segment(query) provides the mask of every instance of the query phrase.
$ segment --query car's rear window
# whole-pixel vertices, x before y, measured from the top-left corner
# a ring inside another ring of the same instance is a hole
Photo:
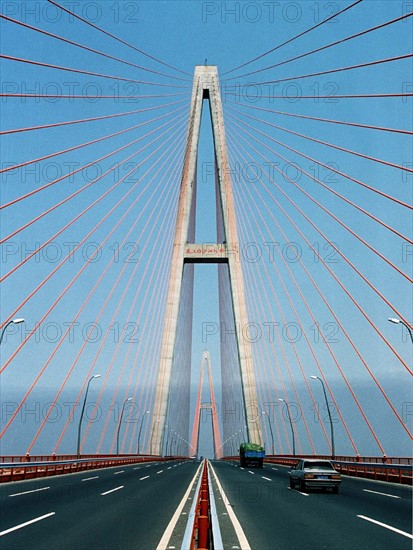
[[[305,462],[304,464],[304,468],[307,469],[317,470],[320,469],[330,469],[330,470],[334,469],[332,465],[328,462],[318,461],[320,462]]]

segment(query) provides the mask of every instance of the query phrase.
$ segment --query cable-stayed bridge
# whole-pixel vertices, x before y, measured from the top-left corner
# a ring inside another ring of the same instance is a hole
[[[5,503],[14,502],[2,520],[1,533],[20,548],[33,528],[42,533],[48,519],[60,534],[69,529],[58,511],[49,511],[48,493],[60,491],[58,478],[24,483],[23,490],[10,490],[8,482],[57,473],[71,473],[72,500],[88,518],[87,499],[76,483],[104,483],[100,496],[118,499],[125,514],[129,514],[121,493],[136,482],[136,501],[149,507],[139,523],[124,528],[125,539],[106,534],[110,524],[102,510],[91,521],[107,544],[130,547],[137,536],[148,536],[142,548],[155,548],[168,531],[167,545],[179,544],[176,525],[167,526],[199,465],[185,460],[200,454],[221,460],[208,467],[210,495],[239,503],[241,532],[234,522],[215,527],[215,546],[222,530],[224,542],[254,548],[271,548],[273,521],[265,512],[278,502],[307,514],[303,534],[294,534],[294,523],[278,517],[281,545],[293,548],[319,544],[369,547],[377,542],[371,531],[386,532],[387,547],[400,548],[410,540],[411,526],[404,513],[412,498],[407,486],[379,488],[372,481],[344,480],[341,491],[351,497],[353,514],[337,539],[333,529],[324,534],[319,519],[331,504],[331,495],[320,495],[318,510],[301,510],[301,493],[289,490],[286,470],[301,456],[333,457],[343,472],[394,482],[411,480],[412,384],[412,97],[411,8],[402,2],[371,11],[369,1],[339,3],[328,15],[314,17],[270,40],[271,46],[221,67],[203,59],[188,67],[166,54],[156,55],[118,21],[135,20],[134,4],[116,4],[90,3],[80,8],[59,1],[24,3],[4,2],[2,14],[2,111],[1,434]],[[269,458],[262,475],[234,470],[240,442],[262,443]],[[251,16],[262,4],[228,10],[226,5],[207,1],[201,7],[204,24]],[[42,495],[42,512],[35,526],[15,495]],[[149,513],[169,487],[163,474],[170,476],[171,492],[162,522]],[[374,511],[387,500],[401,500],[399,513],[384,517]],[[61,547],[90,547],[87,537],[74,531]],[[232,516],[220,503],[208,503],[208,517]],[[283,5],[285,23],[292,17],[292,9],[304,9],[303,2]],[[207,363],[210,395],[202,396],[204,359]],[[129,484],[112,485],[112,475],[126,476]],[[99,467],[99,474],[78,472]]]

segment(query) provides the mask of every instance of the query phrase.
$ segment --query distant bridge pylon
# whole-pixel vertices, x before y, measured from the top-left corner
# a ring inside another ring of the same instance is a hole
[[[202,355],[201,369],[198,393],[197,400],[195,408],[193,428],[191,440],[191,449],[196,449],[196,454],[199,455],[199,440],[201,417],[201,410],[209,410],[211,415],[213,435],[214,458],[221,458],[222,454],[222,447],[217,412],[217,408],[213,383],[210,359],[210,355],[208,351],[204,351]],[[202,394],[204,375],[204,370],[205,364],[207,365],[210,396],[210,402],[208,403],[202,402]]]

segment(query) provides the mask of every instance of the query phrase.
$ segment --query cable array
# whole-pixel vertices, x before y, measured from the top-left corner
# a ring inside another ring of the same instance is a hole
[[[396,318],[407,327],[411,326],[411,261],[409,253],[413,244],[411,227],[412,199],[404,183],[411,177],[411,128],[406,124],[411,114],[411,93],[402,83],[412,53],[400,51],[408,42],[390,37],[409,34],[406,23],[413,13],[396,14],[383,22],[378,15],[365,26],[365,4],[357,1],[336,14],[340,24],[358,13],[360,23],[350,33],[345,24],[336,27],[337,32],[321,35],[317,28],[328,23],[328,19],[223,74],[222,85],[225,95],[224,109],[230,156],[228,168],[233,184],[248,304],[259,398],[266,446],[271,447],[268,419],[274,428],[276,453],[293,453],[289,421],[295,434],[296,452],[332,454],[324,398],[310,376],[317,376],[324,383],[334,415],[335,430],[344,454],[386,454],[392,446],[389,429],[407,444],[413,437],[402,411],[401,387],[412,380],[410,341],[407,330],[396,338],[387,317]],[[384,44],[382,56],[356,46],[379,34]],[[251,76],[264,72],[269,75],[265,81],[250,81]],[[228,75],[254,63],[255,68],[237,76]],[[261,59],[277,52],[278,58],[264,66]],[[273,93],[284,85],[294,93]],[[381,414],[387,418],[386,429],[382,427]],[[365,79],[357,77],[357,71],[364,71]],[[282,400],[290,404],[291,418],[286,407]],[[311,71],[318,59],[320,69]],[[278,52],[286,46],[284,57]]]
[[[82,453],[115,453],[121,410],[126,401],[120,441],[120,452],[148,452],[150,416],[146,412],[152,410],[164,311],[174,224],[184,157],[188,122],[190,81],[181,70],[93,24],[56,2],[50,2],[63,11],[60,34],[2,15],[6,29],[28,44],[35,41],[37,55],[12,51],[2,52],[3,71],[26,83],[18,90],[15,85],[3,89],[4,114],[1,135],[10,154],[1,167],[3,222],[2,226],[3,268],[1,278],[3,290],[1,329],[6,327],[2,348],[2,402],[15,404],[0,429],[5,453],[74,453],[80,411],[89,379],[98,373],[102,376],[92,382],[79,445]],[[100,37],[101,46],[95,47],[76,31],[83,25]],[[16,314],[25,318],[19,340],[11,331]],[[26,418],[18,443],[12,432]],[[136,60],[137,53],[147,59],[145,64]],[[63,26],[64,16],[75,24]],[[114,55],[113,43],[119,47]],[[151,79],[141,78],[145,72]]]
[[[393,5],[374,13],[360,0],[341,6],[336,13],[303,28],[223,73],[221,83],[228,150],[228,175],[231,179],[239,239],[236,251],[242,264],[249,323],[238,332],[251,343],[265,446],[279,454],[334,454],[320,381],[327,390],[340,454],[390,454],[396,439],[406,448],[412,437],[404,405],[412,375],[410,343],[412,262],[411,130],[412,94],[406,75],[411,74],[411,13],[395,13]],[[6,35],[12,37],[0,57],[5,78],[1,137],[8,157],[0,167],[2,182],[2,319],[2,421],[0,433],[4,454],[73,453],[85,390],[91,385],[80,440],[80,453],[145,453],[150,451],[155,423],[155,397],[163,330],[176,321],[165,317],[179,196],[189,168],[194,119],[190,114],[191,74],[117,34],[80,16],[72,7],[48,0],[63,15],[58,30],[0,14]],[[189,446],[193,349],[194,264],[185,263],[162,448],[166,455]],[[236,453],[237,443],[247,438],[245,409],[228,264],[217,265],[219,296],[215,297],[220,323],[222,455]],[[216,241],[226,242],[215,157]],[[194,244],[197,206],[194,198],[186,242]],[[199,177],[192,182],[194,196],[204,181]],[[399,334],[387,318],[402,324]]]

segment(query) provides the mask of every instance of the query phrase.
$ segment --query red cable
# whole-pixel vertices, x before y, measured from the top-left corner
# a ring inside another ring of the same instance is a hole
[[[144,374],[144,378],[141,383],[141,375],[148,353],[153,362],[155,346],[154,340],[159,332],[158,327],[162,325],[162,321],[161,317],[163,310],[164,301],[160,292],[152,292],[147,310],[152,313],[152,318],[147,332],[152,338],[145,338],[145,347],[143,351],[141,361],[139,355],[142,339],[139,343],[139,349],[136,351],[134,364],[130,372],[128,382],[128,389],[125,393],[125,398],[129,393],[129,389],[133,379],[135,384],[133,399],[135,402],[137,392],[141,387],[148,388],[154,388],[155,386],[152,381],[147,380],[149,371],[150,376],[154,376],[155,369],[146,368]],[[166,243],[163,241],[163,246],[158,248],[158,256],[154,262],[154,271],[157,275],[153,288],[162,289],[166,289],[168,278],[168,270],[162,266],[156,267],[158,259],[161,253],[165,248]],[[175,220],[172,214],[164,218],[169,220],[169,224],[165,232],[158,231],[160,234],[173,236]],[[139,400],[139,410],[144,411],[148,410],[148,392],[146,392],[145,404],[142,408],[141,403],[142,399]],[[137,424],[135,424],[132,435],[130,438],[129,452],[131,452],[133,442],[135,435]],[[125,445],[130,425],[128,423],[124,433],[122,445]],[[171,202],[175,205],[179,192],[179,183]],[[139,361],[139,370],[137,374],[134,372]],[[156,296],[157,303],[154,307],[153,302]],[[182,158],[177,165],[181,166]],[[158,314],[155,320],[155,310]],[[169,179],[168,186],[171,187]],[[162,282],[159,281],[162,275]],[[172,171],[176,173],[176,168]],[[148,289],[151,284],[148,283]],[[165,257],[163,259],[165,264]]]
[[[323,71],[315,73],[282,78],[283,79],[272,80],[261,82],[256,82],[250,84],[254,85],[260,85],[277,83],[311,77],[324,75],[356,69],[372,66],[380,64],[412,58],[413,54],[405,54],[398,56],[364,63],[360,64]]]
[[[302,375],[313,404],[315,412],[319,413],[314,397],[306,376],[299,356],[297,351],[295,342],[293,342],[293,350]],[[285,327],[287,325],[285,316],[277,294],[275,291],[268,269],[264,262],[264,268],[275,300],[282,317],[284,325]],[[272,310],[267,291],[265,290],[267,287],[264,283],[260,272],[258,269],[258,274],[260,278],[261,284],[256,284],[255,287],[257,292],[253,293],[254,299],[252,303],[256,300],[257,295],[261,304],[261,299],[259,289],[264,289],[265,294],[268,307]],[[295,311],[298,322],[308,344],[308,340],[302,323],[297,313]],[[324,425],[320,420],[320,423],[327,443],[330,444]],[[312,453],[316,454],[315,448],[309,432],[307,432],[312,449]],[[247,203],[239,200],[239,209],[241,212],[242,205]],[[253,235],[251,225],[249,222],[250,228],[250,232],[246,235]],[[283,347],[280,337],[279,343],[283,351]],[[284,360],[287,361],[284,350],[283,352]],[[264,242],[265,242],[261,230],[259,230]],[[303,410],[300,402],[298,400],[301,410]],[[284,282],[280,279],[280,280],[284,287]],[[287,293],[285,286],[283,290]],[[296,395],[298,394],[295,388],[294,388]],[[252,212],[251,207],[249,207],[251,214]],[[344,427],[345,425],[344,420],[342,419]],[[257,222],[257,227],[260,227]],[[244,217],[248,220],[247,216]],[[278,277],[280,278],[279,272]]]
[[[413,375],[413,373],[394,348],[384,337],[365,312],[331,270],[326,263],[322,260],[323,264],[346,294],[380,337],[403,365],[409,373]],[[313,223],[306,215],[288,196],[274,180],[267,174],[268,178],[283,195],[316,230],[332,247],[331,242]],[[351,266],[380,297],[382,297],[378,290],[370,283],[340,251],[336,249],[337,253]],[[310,245],[308,241],[281,206],[266,188],[265,189],[281,209],[307,243]],[[395,307],[386,301],[390,308],[398,314],[402,320],[406,321],[403,315],[398,312]],[[253,150],[262,156],[259,152],[248,143]],[[241,136],[240,136],[243,141],[247,141]],[[368,366],[365,367],[369,370]]]
[[[348,10],[362,2],[364,0],[357,0],[357,1],[338,12],[332,15],[319,23],[308,29],[289,39],[281,44],[238,66],[230,70],[223,73],[223,75],[228,74],[237,70],[256,61],[269,54],[277,50],[317,28],[338,16],[342,14]]]
[[[110,99],[112,100],[117,99],[125,99],[129,101],[131,100],[152,98],[167,97],[174,97],[188,94],[185,92],[178,92],[180,93],[159,94],[127,95],[86,95],[72,94],[74,95],[66,94],[25,94],[19,93],[15,94],[11,93],[1,93],[0,97],[27,98],[32,98],[39,99],[37,98],[54,99],[85,99],[91,101],[91,100]],[[403,95],[410,95],[408,94],[400,94]]]
[[[3,54],[0,54],[0,58],[12,61],[30,64],[32,65],[55,69],[70,72],[103,78],[114,80],[117,80],[136,83],[153,86],[167,87],[182,88],[187,88],[187,86],[180,85],[176,84],[170,84],[151,82],[144,81],[135,79],[92,72],[73,68],[60,66],[27,59],[19,58]]]
[[[371,251],[377,255],[391,267],[397,271],[398,273],[409,281],[413,283],[413,279],[411,278],[403,272],[389,260],[383,256],[380,252],[366,242],[363,238],[358,235],[342,222],[329,210],[322,205],[299,186],[285,175],[286,179],[303,194],[318,206],[344,228],[348,231]],[[398,315],[406,322],[403,316],[380,292],[375,286],[371,284],[359,270],[337,249],[337,252],[358,274],[383,301]],[[331,243],[310,219],[296,206],[305,218],[320,234],[327,242]],[[271,152],[274,153],[270,148],[258,140],[248,132],[246,132],[250,137],[265,147]],[[268,160],[259,152],[248,142],[251,148],[264,159]],[[243,141],[247,141],[241,136],[240,136]],[[236,126],[243,130],[237,124]],[[287,200],[291,202],[291,198]],[[283,191],[281,192],[286,196]]]
[[[78,403],[86,385],[87,380],[90,376],[94,368],[108,336],[108,331],[104,337],[101,343],[93,361],[91,364],[83,385],[80,389],[75,403]],[[73,408],[62,430],[53,452],[57,453],[59,447],[69,425],[72,421],[75,409]],[[110,293],[107,297],[103,306],[101,307],[105,308],[127,266],[126,262],[111,289]],[[126,242],[126,240],[135,227],[135,222],[123,241]],[[129,287],[132,279],[135,273],[135,268],[126,286]],[[108,326],[112,326],[114,319],[116,319],[116,315],[117,309]],[[83,443],[89,429],[89,424],[82,439]],[[99,404],[95,404],[94,410],[91,416],[92,419]]]
[[[257,110],[273,113],[280,115],[292,117],[297,118],[313,120],[347,126],[358,127],[367,129],[371,129],[381,131],[385,131],[404,134],[413,135],[413,131],[369,125],[345,121],[340,121],[332,119],[328,119],[317,117],[274,110],[264,108],[251,105],[244,104],[240,103],[241,107],[246,107]],[[229,100],[230,103],[237,105],[237,102]],[[237,109],[233,109],[240,113],[242,112]]]
[[[410,209],[412,208],[410,204],[401,201],[387,194],[372,187],[358,179],[354,178],[347,174],[338,170],[331,166],[325,164],[320,161],[301,152],[289,146],[262,132],[253,126],[243,121],[241,122],[261,135],[289,150],[311,161],[316,163],[325,168],[356,183],[361,186],[400,205]],[[401,238],[409,240],[404,235],[400,234],[395,230],[382,222],[378,222],[380,223],[397,234]],[[237,117],[233,117],[240,121]],[[265,124],[267,122],[261,121]]]
[[[50,312],[76,281],[108,239],[132,207],[131,206],[110,232],[100,244],[92,255],[85,263],[76,275],[59,295],[43,316],[39,322],[39,326]],[[0,434],[1,439],[19,412],[23,404],[46,369],[51,359],[50,357],[47,363],[44,365],[36,377],[29,389]],[[96,226],[90,231],[76,248],[77,248],[98,228],[129,195],[139,183],[138,180],[110,210]],[[12,355],[0,371],[2,373],[21,348],[31,337],[34,333],[34,330],[17,349]],[[116,183],[116,186],[126,179],[129,175],[137,169],[135,167]],[[49,279],[59,266],[57,266],[47,278],[46,280]],[[155,150],[148,158],[154,154],[157,150]]]
[[[37,130],[68,125],[107,119],[120,117],[153,110],[159,109],[164,107],[168,107],[184,101],[186,100],[182,99],[173,102],[156,106],[130,111],[123,113],[119,113],[101,116],[62,122],[43,125],[37,126],[14,129],[1,131],[0,134],[1,135],[11,134],[21,132]]]
[[[297,389],[296,387],[287,356],[278,331],[277,334],[281,351],[284,359],[284,363],[287,369],[297,402],[301,411],[303,410]],[[254,286],[256,290],[263,289],[268,307],[272,310],[269,300],[267,291],[260,270],[256,270],[260,281],[256,281],[256,277],[254,275]],[[301,361],[296,348],[295,342],[293,342],[293,350],[305,383],[308,387],[314,405],[315,405],[315,401],[312,395],[307,379],[304,375],[304,372]],[[251,304],[254,304],[257,310],[257,295],[262,310],[263,312],[263,306],[261,296],[261,292],[253,292],[252,285],[248,285],[254,297]],[[303,416],[304,425],[312,450],[312,454],[316,454],[314,445],[305,416]],[[246,216],[245,217],[250,228],[249,232],[247,231],[243,222],[245,218],[241,217],[237,218],[238,222],[242,221],[240,225],[245,235],[251,235],[253,234],[250,222]],[[277,305],[285,325],[286,321],[285,316],[277,295],[273,292]],[[270,286],[272,283],[267,270],[266,271]],[[241,211],[242,206],[241,200],[239,203],[239,210]],[[246,183],[244,179],[244,185]]]
[[[283,131],[314,142],[320,144],[366,159],[388,166],[412,173],[413,173],[413,168],[408,168],[407,166],[403,166],[380,159],[376,158],[345,148],[302,134],[288,129],[259,119],[250,115],[242,114],[247,117]],[[400,203],[403,205],[411,209],[413,209],[411,205]],[[228,109],[235,110],[230,108]]]
[[[144,283],[146,283],[146,273],[151,269],[149,282],[147,282],[143,300],[144,303],[148,295],[152,288],[151,281],[155,274],[152,263],[148,261],[140,279],[139,284],[134,294],[134,299],[132,300],[126,320],[126,324],[130,322],[139,293]],[[101,448],[106,432],[114,405],[119,389],[124,371],[127,365],[127,361],[131,348],[131,342],[127,354],[120,370],[109,409],[104,426],[101,430],[101,435],[97,447],[97,453],[100,453]],[[116,360],[120,349],[121,340],[119,340],[111,359],[109,365],[98,399],[99,401],[104,392],[105,386],[112,368],[117,364]],[[150,224],[152,217],[156,211],[156,207],[162,196],[161,194],[153,210],[140,231],[142,235]],[[146,240],[146,245],[151,241],[151,237],[156,228],[156,222],[159,218],[161,214],[161,209],[159,209],[155,218],[155,222],[152,224],[150,232]],[[156,250],[159,256],[161,248],[157,244],[163,234],[161,231],[158,231],[156,239],[152,249],[152,255]],[[160,169],[164,167],[169,160],[175,150],[173,148],[166,160],[151,180],[155,179]],[[111,454],[115,443],[116,433],[114,434],[110,451]],[[126,292],[124,292],[119,302],[119,307],[126,296]],[[161,178],[157,185],[157,190],[163,182],[165,175]],[[137,322],[139,324],[143,308],[141,308]],[[157,161],[160,161],[165,152]],[[84,440],[87,433],[85,430]],[[163,221],[167,221],[164,216]],[[89,421],[89,428],[91,421]]]
[[[122,146],[99,158],[94,160],[75,170],[37,188],[7,203],[0,206],[0,211],[20,201],[38,193],[73,175],[113,155],[140,141],[168,124],[167,122],[159,127]],[[42,217],[43,217],[44,213],[27,223],[16,232],[18,232],[27,227]],[[151,122],[151,120],[138,124],[142,126]],[[87,188],[90,184],[89,184],[75,193],[78,193]],[[12,233],[5,238],[7,239],[11,238],[16,233]],[[4,242],[4,238],[0,243]]]
[[[304,330],[303,333],[312,355],[331,395],[337,411],[343,423],[343,426],[348,436],[356,455],[358,450],[340,410],[333,393],[329,385],[322,368]],[[323,341],[328,349],[333,360],[340,372],[353,398],[368,426],[380,449],[385,452],[373,429],[364,414],[356,396],[329,344],[324,338]],[[295,278],[295,276],[279,249],[277,247],[277,252],[288,271],[294,284],[298,291],[313,321],[316,325],[316,320],[313,314],[313,311],[301,291],[300,287]],[[260,209],[252,195],[250,190],[247,188],[251,202],[246,201],[247,204],[254,204],[256,207],[255,211],[258,213],[264,226],[269,234],[272,234],[262,214]],[[299,318],[288,291],[283,280],[276,263],[272,262],[272,264],[277,271],[277,276],[283,287],[289,301],[298,320]],[[287,237],[273,215],[268,209],[268,205],[264,203],[265,207],[269,212],[279,231],[288,243]],[[320,295],[322,294],[318,286],[306,270],[307,275],[310,279]],[[262,224],[256,223],[259,229]],[[303,261],[299,259],[301,266]],[[318,408],[316,408],[318,415],[319,413]],[[245,151],[244,147],[241,148]]]
[[[84,242],[103,222],[109,214],[107,214],[78,245],[61,261],[43,281],[43,282],[38,285],[12,313],[3,323],[2,327],[11,319],[15,316],[16,312],[20,310],[23,305],[28,302],[33,295],[40,289],[69,258],[72,257],[75,252]],[[163,144],[161,144],[141,162],[116,183],[94,202],[97,202],[103,198],[116,188],[119,185],[145,162],[151,157],[161,148]],[[9,364],[14,357],[20,350],[23,345],[29,340],[34,333],[31,333],[26,339],[15,351],[0,371],[0,375]],[[133,187],[124,195],[125,199],[130,193]],[[115,207],[110,210],[110,214],[114,209]],[[158,136],[157,140],[162,136]],[[119,201],[116,206],[121,203]],[[148,143],[145,148],[149,145]]]
[[[52,0],[47,0],[52,4],[58,7],[63,11],[71,15],[97,30],[134,50],[135,51],[157,62],[178,72],[186,75],[191,76],[190,74],[173,66],[168,64],[136,47],[105,30],[95,25],[54,1]]]
[[[0,283],[2,282],[11,275],[24,264],[37,254],[51,242],[52,242],[75,222],[79,219],[102,199],[107,193],[96,199],[96,200],[56,233],[45,242],[24,258],[20,263],[15,266],[7,273],[0,278]],[[118,165],[116,165],[94,180],[82,188],[44,212],[7,237],[2,241],[0,243],[5,242],[22,230],[28,227],[74,197],[79,194],[111,172],[115,170]],[[125,163],[142,151],[149,145],[150,145],[165,134],[163,134],[145,146],[122,161],[122,163]],[[143,138],[141,137],[134,141],[139,141]],[[166,131],[168,131],[176,125],[174,125]]]
[[[110,363],[108,372],[106,374],[103,385],[99,394],[92,417],[98,407],[104,391],[110,372],[112,369],[115,362],[113,358]],[[90,420],[88,424],[82,442],[82,446],[87,438],[87,435],[92,424]],[[151,252],[151,257],[155,252],[158,248],[158,256],[163,247],[159,247],[153,246]],[[103,347],[104,341],[102,344],[95,357],[93,364],[96,363],[98,357]],[[157,188],[162,184],[166,174],[164,174],[157,185]],[[165,272],[165,270],[159,269],[154,269],[153,272]],[[141,277],[140,283],[138,288],[140,289],[143,282],[144,277]],[[163,233],[159,231],[157,241]],[[158,172],[151,178],[151,182],[155,178]],[[173,186],[166,185],[165,188],[170,188]],[[167,220],[169,216],[165,216],[164,221]],[[116,318],[116,311],[113,316],[113,319]],[[171,155],[169,155],[167,160],[164,162],[167,162]],[[146,241],[147,245],[149,242],[149,238]],[[120,303],[124,300],[122,296]],[[175,204],[172,200],[170,204]],[[172,221],[173,216],[169,217]],[[100,448],[100,444],[99,442],[98,451]],[[109,411],[108,416],[109,420],[110,413]],[[147,265],[151,264],[150,260]],[[149,285],[146,286],[149,288]],[[106,431],[106,428],[103,430]],[[138,358],[138,352],[137,355]]]
[[[223,81],[228,81],[237,78],[239,79],[248,76],[281,66],[288,63],[322,51],[364,35],[376,30],[383,28],[392,24],[400,21],[412,16],[413,13],[408,13],[390,21],[384,23],[360,32],[322,47],[316,49],[311,51],[278,63],[235,77],[232,77]]]
[[[37,32],[83,49],[112,60],[114,60],[132,67],[158,75],[167,77],[175,80],[188,81],[188,79],[177,77],[156,71],[136,64],[108,54],[73,41],[62,37],[39,28],[30,25],[1,14],[0,13],[0,17],[11,22]]]
[[[404,423],[378,381],[366,363],[343,327],[330,307],[320,291],[320,295],[351,344],[353,348],[369,373],[373,380],[399,421],[402,426],[411,438],[412,435]],[[357,308],[382,339],[394,353],[412,376],[413,373],[398,355],[394,349],[381,334],[369,318],[361,307],[347,290],[334,273],[328,266],[320,255],[314,251],[324,266]],[[261,180],[261,183],[267,192],[297,231],[307,244],[311,247],[311,244],[292,219],[277,200],[276,200]],[[309,221],[302,211],[282,190],[270,176],[266,173],[267,177],[297,210]],[[310,277],[308,272],[300,258],[298,258],[302,266]],[[276,220],[270,211],[271,218]],[[243,145],[241,149],[245,150]],[[250,158],[253,157],[247,153]],[[347,261],[343,255],[341,256]]]
[[[351,234],[356,238],[370,250],[377,255],[390,266],[410,282],[413,283],[413,279],[405,273],[383,255],[377,250],[334,215],[330,210],[326,208],[303,189],[294,182],[289,180],[297,189],[318,206]],[[249,136],[267,149],[272,153],[275,153],[269,147],[255,137],[248,131],[244,130]],[[309,174],[304,170],[301,171],[308,177],[321,184],[321,182]],[[376,290],[380,297],[392,308],[391,304]],[[277,153],[276,155],[288,163],[288,159]],[[242,130],[240,126],[234,122],[237,127]],[[328,187],[323,185],[323,187],[329,189]],[[264,158],[261,154],[258,154]]]
[[[138,127],[144,123],[140,123],[140,124],[127,128],[111,134],[108,134],[102,137],[60,151],[49,154],[39,158],[26,161],[22,163],[7,167],[1,170],[0,169],[0,173],[8,172],[8,171],[17,169],[34,163],[39,162],[79,149],[105,140],[125,133],[130,131]],[[148,122],[152,122],[159,119],[169,115],[180,110],[181,109],[177,109],[169,112],[167,114],[153,119]]]
[[[48,413],[44,418],[43,421],[31,443],[27,451],[30,452],[41,432],[47,420],[63,389],[78,361],[82,353],[88,342],[86,338],[63,381],[58,392]],[[76,320],[93,294],[107,272],[116,260],[115,254],[93,287],[85,301],[73,320],[72,325]],[[125,263],[115,282],[111,287],[110,291],[96,318],[95,322],[97,323],[103,313],[110,298],[113,294],[128,264]],[[114,227],[111,233],[115,230],[126,217],[128,213],[132,210],[150,184],[152,180],[147,183],[144,189],[128,208]],[[142,210],[120,245],[121,248],[135,228],[144,210]],[[93,369],[94,365],[92,365],[83,385],[76,400],[77,405],[79,402],[80,396],[89,377]],[[53,354],[48,361],[52,358],[69,332],[70,327],[63,336]],[[70,420],[69,418],[64,430],[62,432],[60,437],[62,438]],[[75,407],[71,410],[74,414]],[[152,195],[157,191],[156,187]],[[150,202],[148,201],[146,205]]]

